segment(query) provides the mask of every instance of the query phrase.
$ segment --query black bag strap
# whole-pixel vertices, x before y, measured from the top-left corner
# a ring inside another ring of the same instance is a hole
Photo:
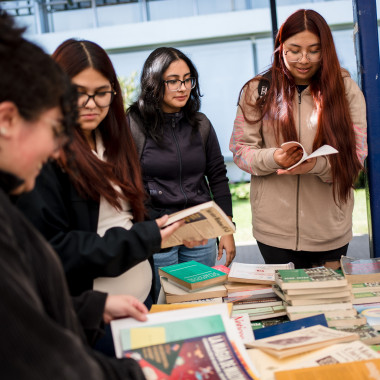
[[[258,93],[260,98],[264,96],[268,93],[270,87],[272,76],[272,74],[270,70],[263,75],[259,82],[258,89]]]

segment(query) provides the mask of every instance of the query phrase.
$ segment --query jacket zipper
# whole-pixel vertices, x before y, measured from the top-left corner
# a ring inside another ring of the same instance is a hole
[[[299,197],[300,179],[300,175],[297,175],[297,189],[296,210],[296,251],[298,250],[299,246],[299,238],[300,240],[299,231]],[[298,111],[299,123],[299,134],[299,141],[301,141],[301,96],[302,92],[298,92],[299,107]]]
[[[188,199],[183,189],[182,182],[182,163],[181,154],[178,141],[175,134],[175,130],[176,122],[175,124],[175,119],[173,116],[172,121],[172,132],[173,138],[175,142],[177,149],[179,160],[179,184],[180,189],[184,197],[185,201],[184,208],[188,207],[187,206]]]

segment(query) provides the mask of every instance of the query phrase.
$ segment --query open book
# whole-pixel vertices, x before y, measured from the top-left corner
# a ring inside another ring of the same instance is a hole
[[[213,201],[209,201],[169,215],[169,218],[165,225],[166,226],[185,218],[185,224],[182,226],[167,239],[163,243],[162,248],[170,247],[183,244],[184,240],[190,241],[195,240],[195,241],[214,238],[225,235],[235,233],[235,226],[221,208]]]
[[[286,142],[281,145],[281,148],[285,151],[295,146],[299,146],[302,150],[303,151],[303,155],[300,161],[288,168],[286,169],[288,170],[292,169],[299,165],[306,160],[316,157],[321,156],[339,153],[336,149],[329,145],[324,145],[319,148],[310,154],[308,155],[304,147],[299,142],[291,141],[290,142]]]

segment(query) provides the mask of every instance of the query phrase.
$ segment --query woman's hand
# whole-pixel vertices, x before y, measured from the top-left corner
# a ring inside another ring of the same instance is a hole
[[[136,298],[130,295],[108,295],[106,301],[104,310],[103,317],[104,322],[108,324],[113,320],[118,318],[129,317],[135,318],[136,320],[143,321],[147,320],[146,314],[149,312],[145,305]]]
[[[229,266],[235,257],[236,255],[236,250],[234,238],[233,234],[229,234],[231,235],[225,235],[220,238],[218,251],[218,255],[217,260],[221,259],[223,254],[223,250],[225,250],[226,254],[226,259],[225,266]]]
[[[317,158],[312,158],[305,161],[301,164],[294,168],[290,170],[282,169],[278,169],[277,172],[278,175],[292,175],[305,174],[307,173],[314,168]]]
[[[283,168],[287,168],[290,167],[295,164],[302,158],[303,154],[302,148],[298,147],[300,146],[295,146],[285,151],[281,148],[276,149],[274,153],[273,157],[276,163]]]

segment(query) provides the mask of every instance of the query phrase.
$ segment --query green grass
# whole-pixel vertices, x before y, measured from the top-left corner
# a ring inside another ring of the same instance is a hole
[[[251,218],[251,211],[249,199],[233,200],[233,207],[234,221],[236,224],[235,243],[247,243],[253,239],[252,235]],[[363,189],[355,190],[355,205],[353,215],[353,234],[368,234],[366,203],[365,190]]]

